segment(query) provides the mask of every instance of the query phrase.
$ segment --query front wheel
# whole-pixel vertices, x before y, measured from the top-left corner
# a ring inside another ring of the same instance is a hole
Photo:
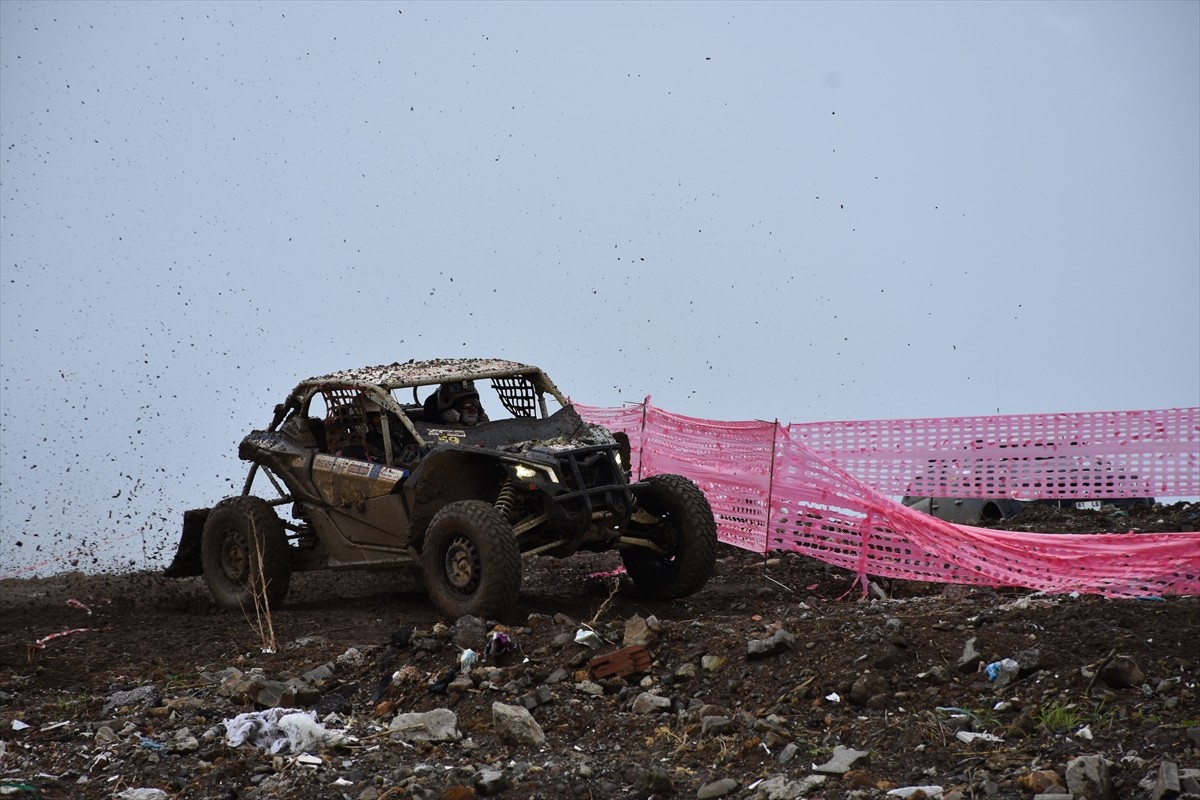
[[[224,608],[249,610],[256,606],[256,598],[270,608],[280,605],[287,593],[291,574],[290,550],[282,523],[272,507],[262,499],[250,495],[225,499],[210,511],[204,523],[201,541],[201,560],[206,581],[215,600]]]
[[[451,620],[470,615],[486,618],[495,618],[512,609],[518,599],[521,582],[521,555],[511,525],[492,505],[477,501],[459,501],[448,504],[435,514],[427,531],[422,550],[422,565],[428,594],[434,605]]]
[[[639,591],[650,597],[666,599],[683,597],[694,593],[704,586],[714,570],[718,543],[715,520],[708,501],[696,484],[683,476],[666,474],[654,476],[631,486],[639,508],[629,528],[631,536],[649,539],[664,552],[660,553],[641,547],[632,547],[622,550],[622,559],[628,574]],[[649,524],[637,522],[637,518],[647,514],[658,518],[656,523]]]

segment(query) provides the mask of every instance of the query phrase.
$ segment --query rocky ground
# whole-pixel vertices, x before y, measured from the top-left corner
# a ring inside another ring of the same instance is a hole
[[[270,635],[253,617],[217,610],[200,579],[167,580],[155,575],[79,576],[0,582],[0,795],[22,798],[476,798],[880,798],[890,796],[964,798],[1160,798],[1200,796],[1200,597],[1123,600],[897,582],[876,585],[865,599],[849,573],[793,554],[756,555],[729,548],[705,591],[683,601],[649,605],[636,596],[608,557],[529,563],[520,603],[503,621],[440,620],[410,574],[296,575],[288,603],[271,616],[276,652],[263,652]],[[1004,527],[1038,530],[1197,530],[1200,506],[1179,504],[1142,513],[1033,510]]]

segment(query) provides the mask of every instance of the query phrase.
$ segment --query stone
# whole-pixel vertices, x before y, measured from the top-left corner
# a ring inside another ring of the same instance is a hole
[[[813,771],[822,774],[843,775],[847,772],[859,761],[867,757],[869,752],[856,750],[839,745],[834,748],[831,758],[822,765],[813,765]]]
[[[366,661],[366,657],[357,647],[351,647],[337,657],[336,662],[338,666],[353,668],[361,667]]]
[[[447,686],[447,692],[451,694],[463,694],[469,692],[475,688],[474,682],[469,675],[463,674],[458,674],[450,682]]]
[[[1033,648],[1020,651],[1013,655],[1012,659],[1018,663],[1019,667],[1019,676],[1024,677],[1041,669],[1042,665],[1040,650],[1039,648]]]
[[[200,744],[197,738],[191,734],[189,728],[185,727],[178,730],[167,744],[166,747],[167,752],[179,754],[195,752],[200,749]]]
[[[958,671],[962,673],[969,673],[976,672],[983,658],[977,648],[977,637],[970,637],[965,644],[964,650],[957,664]]]
[[[916,676],[932,685],[942,685],[950,682],[950,677],[948,672],[944,666],[940,665],[936,665]]]
[[[535,691],[524,694],[520,697],[518,701],[524,708],[531,711],[536,707],[550,702],[554,699],[552,693],[548,686],[539,686]]]
[[[1200,726],[1194,726],[1188,728],[1186,731],[1186,736],[1193,744],[1195,748],[1200,749]]]
[[[492,704],[493,728],[500,739],[508,744],[537,746],[545,743],[545,736],[540,726],[528,711],[524,707],[495,702]]]
[[[97,747],[105,747],[114,744],[120,739],[110,726],[101,726],[95,731],[94,740]]]
[[[1062,779],[1055,770],[1047,769],[1033,771],[1019,777],[1017,783],[1028,792],[1036,794],[1044,792],[1054,787],[1062,786]]]
[[[493,796],[499,794],[509,788],[510,782],[503,771],[496,769],[482,769],[473,777],[473,784],[476,790],[483,796]]]
[[[146,685],[127,691],[118,691],[109,696],[101,711],[101,716],[106,718],[114,715],[119,711],[126,709],[133,713],[142,713],[162,704],[162,692],[155,685]]]
[[[1146,680],[1146,676],[1134,659],[1127,656],[1116,656],[1100,670],[1099,676],[1103,682],[1111,688],[1116,689],[1138,687]]]
[[[168,800],[169,796],[166,791],[156,788],[132,788],[119,792],[114,796],[120,800]]]
[[[881,674],[874,672],[865,672],[853,684],[848,698],[852,704],[863,706],[871,705],[874,698],[882,695],[886,703],[886,697],[891,691],[891,687],[888,681]]]
[[[780,629],[766,639],[752,640],[748,643],[747,656],[750,659],[766,658],[792,649],[795,642],[795,637],[784,629]]]
[[[723,735],[733,733],[737,727],[733,719],[725,716],[706,716],[701,719],[702,733],[705,735]]]
[[[648,692],[642,692],[635,699],[632,705],[631,710],[636,714],[646,714],[669,710],[671,706],[671,702],[670,698],[664,697]]]
[[[484,621],[474,616],[468,615],[458,618],[448,631],[452,642],[461,649],[473,649],[481,653],[486,646],[487,628]]]
[[[1089,800],[1114,800],[1114,788],[1109,771],[1108,763],[1102,755],[1086,755],[1074,759],[1068,762],[1065,775],[1068,791],[1077,797],[1085,797]]]
[[[1164,761],[1160,763],[1154,788],[1151,794],[1151,800],[1166,800],[1177,797],[1182,791],[1178,767],[1174,762]]]
[[[721,656],[706,655],[701,658],[701,668],[707,672],[714,672],[722,667],[725,663],[726,659]]]
[[[671,778],[667,770],[659,766],[653,766],[649,770],[644,781],[644,785],[647,792],[652,796],[669,795],[673,795],[675,791],[674,783]]]
[[[263,708],[272,708],[291,707],[297,705],[297,694],[294,688],[279,681],[264,680],[252,687],[249,693],[255,703]]]
[[[623,643],[625,647],[634,646],[646,647],[657,641],[658,635],[649,626],[646,619],[636,614],[625,621]]]
[[[887,792],[887,796],[892,797],[897,797],[903,800],[910,798],[913,800],[929,798],[930,799],[943,797],[944,789],[941,785],[921,785],[895,788]]]
[[[333,676],[334,672],[334,664],[330,662],[322,665],[301,675],[301,680],[305,683],[312,685],[319,685]]]
[[[697,792],[697,800],[713,800],[713,799],[727,796],[735,792],[740,788],[740,784],[735,779],[729,778],[724,778],[702,785]]]
[[[389,726],[390,731],[406,741],[424,741],[435,742],[456,741],[462,738],[458,728],[456,715],[448,709],[441,708],[426,712],[418,712],[398,714],[394,717]]]
[[[819,766],[816,764],[812,765],[812,771],[819,772],[823,775],[844,775],[854,767],[852,766],[871,754],[863,750],[853,750],[849,747],[839,745],[833,748],[833,753],[825,763]]]

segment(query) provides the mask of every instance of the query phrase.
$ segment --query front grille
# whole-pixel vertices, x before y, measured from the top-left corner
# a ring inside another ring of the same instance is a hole
[[[606,444],[586,447],[558,454],[560,470],[564,479],[567,491],[556,496],[555,501],[565,506],[572,514],[588,520],[594,511],[608,511],[623,519],[629,515],[632,505],[627,479],[617,463],[616,455],[619,446]]]

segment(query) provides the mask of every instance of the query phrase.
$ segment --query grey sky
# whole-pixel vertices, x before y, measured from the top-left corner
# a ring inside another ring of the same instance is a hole
[[[422,356],[494,356],[538,363],[576,400],[600,406],[643,399],[693,417],[795,421],[1158,408],[1200,405],[1200,3],[250,3],[2,3],[0,21],[0,573],[46,552],[144,529],[149,548],[176,538],[181,512],[238,492],[244,473],[235,445],[301,377]]]

